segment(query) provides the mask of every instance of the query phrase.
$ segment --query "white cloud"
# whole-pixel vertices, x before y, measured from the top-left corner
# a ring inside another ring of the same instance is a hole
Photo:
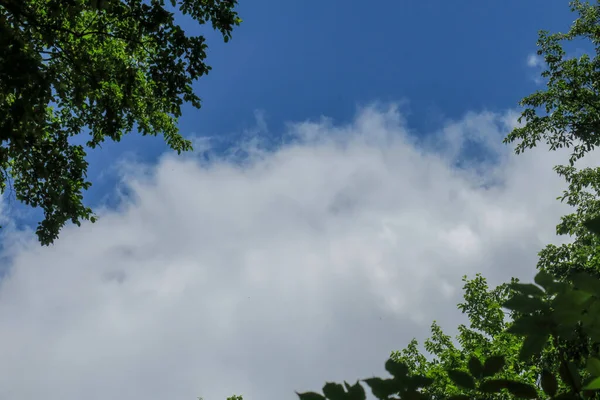
[[[21,235],[11,248],[11,275],[3,280],[0,292],[0,398],[66,400],[139,400],[188,399],[223,400],[234,392],[249,400],[295,398],[294,390],[319,390],[326,380],[353,380],[381,373],[390,351],[403,348],[414,335],[423,339],[433,318],[452,328],[461,317],[454,306],[460,298],[461,275],[482,272],[496,284],[513,276],[531,277],[539,249],[553,238],[554,226],[567,209],[556,201],[563,184],[550,168],[565,158],[541,148],[516,157],[498,143],[513,122],[513,114],[474,113],[451,123],[420,147],[416,147],[398,110],[367,107],[349,125],[336,126],[328,120],[291,124],[289,132],[299,140],[272,153],[253,151],[250,161],[241,166],[226,160],[203,165],[190,158],[164,157],[158,165],[124,169],[123,183],[132,194],[119,210],[104,210],[98,224],[66,229],[52,248],[41,248],[27,235]],[[451,167],[465,140],[474,140],[500,160],[493,168],[474,165],[461,171]]]
[[[529,54],[527,58],[527,66],[534,68],[538,68],[542,66],[543,64],[543,58],[536,54]]]

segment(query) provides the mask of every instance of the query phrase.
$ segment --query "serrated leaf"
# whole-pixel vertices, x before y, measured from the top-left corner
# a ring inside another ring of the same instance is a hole
[[[514,381],[509,381],[507,385],[508,391],[516,397],[530,399],[534,399],[538,397],[538,394],[536,388],[528,384],[520,382]]]
[[[600,390],[600,377],[596,377],[583,388],[585,390]]]
[[[326,400],[326,399],[323,395],[313,392],[309,392],[301,393],[295,392],[299,396],[300,400]]]
[[[600,376],[600,360],[594,357],[590,357],[587,361],[586,366],[587,371],[593,376]]]
[[[472,356],[469,361],[468,364],[468,368],[472,376],[477,378],[481,376],[483,370],[483,366],[481,362],[476,356]]]
[[[551,397],[555,396],[558,388],[558,383],[556,377],[552,373],[545,369],[541,373],[541,385],[542,389],[547,395]]]
[[[495,356],[488,357],[484,363],[482,374],[483,377],[487,377],[492,376],[501,371],[505,364],[505,357],[500,355],[495,355]]]
[[[528,335],[525,339],[520,350],[519,355],[519,359],[522,361],[528,361],[532,356],[536,356],[540,355],[548,340],[549,335]]]
[[[475,382],[472,376],[465,372],[460,370],[448,370],[447,373],[449,378],[458,386],[464,388],[471,389],[475,389]]]
[[[324,396],[331,400],[343,400],[346,394],[342,385],[337,383],[327,382],[323,387],[322,391],[323,391]]]

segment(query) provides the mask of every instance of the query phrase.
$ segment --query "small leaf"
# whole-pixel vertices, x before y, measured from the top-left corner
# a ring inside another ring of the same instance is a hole
[[[299,396],[300,400],[326,400],[326,398],[320,394],[314,392],[310,392],[300,393],[297,392],[295,393]]]
[[[469,389],[475,389],[475,382],[472,376],[465,372],[460,370],[448,370],[447,373],[449,377],[457,386]]]
[[[509,381],[507,385],[508,391],[515,396],[521,398],[534,399],[538,397],[537,389],[531,385],[520,382],[514,381]]]
[[[505,364],[505,357],[500,355],[495,355],[497,356],[492,356],[487,359],[484,364],[482,373],[483,377],[487,377],[492,376],[501,371]]]
[[[468,363],[468,367],[470,372],[472,376],[477,377],[477,378],[481,376],[483,370],[483,366],[481,362],[476,356],[472,356],[469,361]]]
[[[585,390],[600,390],[600,377],[596,377],[583,388]]]
[[[333,400],[343,400],[346,394],[342,385],[335,383],[331,382],[327,382],[322,389],[323,393],[328,399]]]
[[[587,370],[591,375],[596,376],[600,376],[600,360],[596,358],[592,357],[591,357],[587,360],[587,364],[586,366]]]
[[[556,377],[551,373],[548,370],[544,369],[541,375],[541,385],[543,390],[548,396],[553,397],[555,396],[558,388],[558,383]]]

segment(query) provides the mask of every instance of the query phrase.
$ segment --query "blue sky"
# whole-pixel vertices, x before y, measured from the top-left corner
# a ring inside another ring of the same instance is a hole
[[[294,391],[319,390],[325,381],[349,381],[386,373],[382,367],[390,352],[404,348],[415,336],[422,344],[434,319],[451,335],[464,318],[454,305],[461,301],[462,277],[481,273],[494,285],[516,277],[531,280],[540,248],[569,240],[555,236],[555,225],[570,209],[556,200],[565,185],[551,168],[567,159],[564,151],[548,152],[545,145],[517,156],[500,141],[515,125],[518,100],[538,88],[539,67],[529,65],[539,29],[566,30],[573,19],[565,0],[445,1],[419,0],[363,2],[349,1],[244,1],[238,10],[244,21],[228,45],[204,27],[184,26],[208,34],[210,73],[195,85],[204,105],[201,110],[185,109],[179,127],[184,136],[216,138],[211,148],[217,155],[207,164],[194,155],[179,156],[166,152],[162,139],[129,135],[120,143],[108,143],[90,155],[90,179],[95,182],[86,199],[101,215],[97,223],[65,227],[54,245],[41,248],[30,228],[7,223],[1,232],[0,267],[9,272],[0,279],[0,398],[64,400],[140,400],[187,399],[223,400],[233,394],[244,394],[244,400],[296,399]],[[271,144],[294,137],[280,146],[257,149],[247,142],[257,136]],[[223,155],[238,147],[251,155],[244,164]],[[10,222],[19,217],[3,198],[0,219]],[[600,155],[595,151],[582,166],[599,165]]]
[[[349,122],[359,107],[374,102],[407,101],[403,110],[411,128],[421,136],[440,128],[446,120],[460,118],[469,111],[497,111],[516,107],[519,99],[537,89],[534,79],[540,72],[527,67],[527,57],[535,51],[538,29],[566,30],[573,18],[565,1],[554,0],[460,1],[378,1],[369,5],[361,1],[327,2],[312,0],[272,1],[258,0],[241,4],[238,12],[245,22],[234,31],[234,39],[226,45],[208,26],[200,27],[183,18],[182,24],[188,33],[207,35],[209,48],[207,61],[214,69],[194,85],[203,101],[203,109],[185,108],[179,126],[183,135],[215,136],[223,140],[222,150],[236,143],[245,130],[252,130],[256,123],[255,112],[262,111],[268,128],[268,138],[277,142],[287,121],[315,120],[324,115],[340,123]],[[161,139],[145,138],[132,134],[120,143],[106,143],[102,149],[90,155],[90,176],[95,184],[86,197],[93,205],[110,199],[115,182],[108,170],[119,159],[133,152],[139,161],[152,162],[167,149]]]

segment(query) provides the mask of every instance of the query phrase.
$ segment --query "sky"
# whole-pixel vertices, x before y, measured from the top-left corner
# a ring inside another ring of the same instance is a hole
[[[33,237],[34,219],[3,198],[0,206],[3,276],[0,290],[0,398],[67,400],[125,399],[130,400],[189,399],[220,400],[239,393],[247,400],[295,399],[294,391],[320,390],[325,381],[350,381],[384,373],[383,364],[392,351],[404,348],[414,336],[423,342],[434,319],[451,333],[465,320],[455,306],[461,299],[461,276],[481,273],[494,285],[516,276],[529,280],[535,272],[536,254],[547,243],[560,243],[553,226],[570,210],[556,200],[565,186],[551,168],[568,157],[562,152],[548,152],[544,146],[518,156],[500,141],[517,123],[519,99],[541,87],[539,61],[534,56],[538,29],[566,30],[573,18],[565,1],[417,1],[335,2],[259,0],[240,4],[239,12],[244,21],[227,45],[208,29],[183,22],[188,33],[207,33],[211,72],[195,86],[204,103],[201,110],[186,108],[178,126],[195,144],[195,152],[178,156],[167,151],[160,138],[130,137],[90,154],[90,177],[94,185],[85,198],[101,217],[97,223],[66,227],[54,245],[42,248]],[[593,165],[600,157],[594,153],[586,163]]]

